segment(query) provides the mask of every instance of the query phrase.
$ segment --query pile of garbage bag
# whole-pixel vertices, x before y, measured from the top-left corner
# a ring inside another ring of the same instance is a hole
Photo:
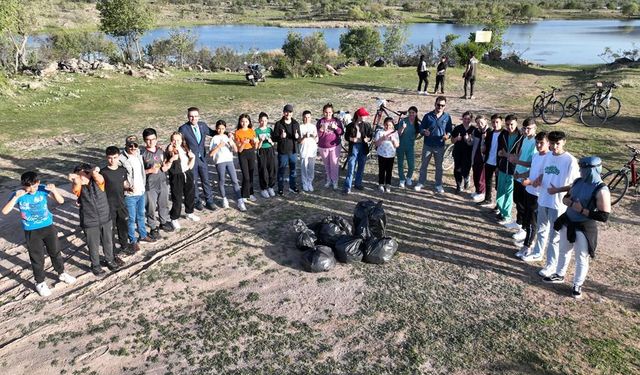
[[[296,219],[293,224],[294,230],[298,233],[296,241],[297,248],[304,252],[302,262],[304,269],[310,272],[326,272],[335,267],[336,260],[343,263],[350,263],[363,261],[367,263],[382,264],[389,262],[399,247],[396,240],[386,235],[387,218],[381,201],[377,203],[370,200],[359,202],[354,209],[353,226],[345,219],[336,215],[330,215],[317,222],[307,225],[300,219]]]

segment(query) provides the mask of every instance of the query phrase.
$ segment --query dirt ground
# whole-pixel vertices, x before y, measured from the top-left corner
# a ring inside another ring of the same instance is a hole
[[[68,185],[61,185],[66,203],[52,208],[68,272],[79,279],[71,286],[56,282],[49,262],[47,276],[53,295],[43,299],[34,292],[32,274],[17,213],[0,217],[0,369],[4,374],[139,373],[485,373],[498,371],[509,373],[542,373],[534,367],[522,367],[526,361],[510,361],[508,351],[500,349],[485,360],[504,359],[506,363],[489,363],[450,352],[452,347],[481,355],[487,346],[465,341],[484,320],[503,323],[529,310],[545,319],[571,319],[581,329],[598,336],[598,319],[609,319],[611,328],[622,333],[638,329],[640,306],[639,263],[636,257],[640,244],[638,234],[640,204],[636,196],[626,197],[614,211],[609,222],[600,226],[598,257],[592,262],[582,302],[569,299],[570,284],[543,285],[536,273],[540,265],[529,265],[515,259],[509,231],[496,224],[487,210],[480,209],[467,196],[453,194],[451,172],[446,174],[448,189],[443,196],[434,195],[431,182],[422,193],[396,188],[382,196],[377,190],[377,165],[372,163],[367,167],[365,190],[346,197],[323,187],[323,169],[318,161],[313,193],[258,200],[243,214],[234,208],[199,213],[203,220],[195,224],[182,219],[183,228],[156,243],[143,245],[141,253],[125,258],[126,266],[99,279],[92,275],[82,233],[78,226],[78,211]],[[327,214],[338,214],[350,220],[355,204],[362,199],[383,200],[388,217],[390,234],[399,241],[399,252],[388,266],[339,264],[327,274],[304,273],[290,223],[297,218],[310,222]],[[414,350],[419,366],[407,371],[393,371],[395,355],[408,355],[407,347],[421,347],[412,330],[421,330],[437,318],[443,320],[433,328],[433,347],[428,351]],[[394,327],[399,307],[382,301],[386,297],[416,298],[410,314],[426,320]],[[467,101],[451,100],[449,110],[456,118],[464,109],[490,114],[492,109],[481,100]],[[433,98],[399,94],[394,96],[400,109],[418,101],[423,109],[432,106]],[[65,152],[86,150],[94,145],[69,142],[57,147]],[[465,311],[461,332],[446,317],[457,317],[456,311]],[[589,366],[580,360],[576,369],[556,372],[587,373]],[[492,334],[480,329],[478,342],[492,342]],[[15,182],[2,185],[1,197],[7,197]],[[501,345],[512,339],[495,332],[495,341]],[[567,353],[548,353],[541,363]],[[386,354],[377,356],[375,346],[384,344]],[[513,331],[527,337],[527,327],[519,327]],[[378,328],[362,336],[369,326]],[[568,351],[570,346],[559,346],[559,350]],[[374,285],[384,279],[384,287]],[[517,339],[530,344],[526,337]]]

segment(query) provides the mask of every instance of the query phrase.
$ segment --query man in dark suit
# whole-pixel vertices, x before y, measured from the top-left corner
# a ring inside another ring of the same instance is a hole
[[[180,126],[178,130],[181,133],[189,148],[196,156],[194,168],[195,207],[199,210],[203,209],[201,198],[198,189],[198,180],[201,181],[206,203],[204,207],[210,210],[215,210],[213,199],[211,186],[208,174],[208,166],[206,158],[208,154],[206,150],[205,139],[207,135],[211,136],[215,135],[215,131],[209,128],[207,124],[203,121],[199,121],[199,109],[195,107],[190,107],[187,111],[188,122]]]

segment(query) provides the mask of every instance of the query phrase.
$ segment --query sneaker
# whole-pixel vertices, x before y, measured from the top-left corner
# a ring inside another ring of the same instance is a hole
[[[480,202],[479,205],[484,208],[493,208],[494,206],[492,202],[490,201],[485,201],[487,200]]]
[[[200,221],[200,218],[196,215],[193,213],[189,213],[191,214],[186,214],[186,218],[192,221],[196,222]]]
[[[295,193],[299,193],[300,191],[300,189],[296,187],[292,188],[290,186],[289,191],[290,192]]]
[[[125,265],[127,263],[119,257],[118,256],[114,256],[114,263],[119,267],[121,267]]]
[[[406,186],[412,186],[413,184],[413,182],[411,178],[410,178],[406,180]]]
[[[475,196],[472,198],[474,202],[480,203],[484,201],[484,194],[481,194],[475,193]]]
[[[273,189],[274,188],[268,188],[268,193],[270,197],[275,197],[276,194],[275,193]]]
[[[462,190],[460,186],[456,186],[455,193],[456,194],[461,194]]]
[[[510,218],[506,218],[499,214],[499,216],[497,216],[498,222],[498,224],[505,226],[508,224],[514,223],[512,222],[514,221]]]
[[[195,204],[195,209],[199,211],[203,211],[204,207],[201,202],[199,202]]]
[[[281,189],[278,190],[278,195],[281,196],[283,196],[284,195],[284,191]]]
[[[523,253],[521,257],[519,258],[525,258],[523,257],[528,256],[532,253],[532,249],[523,245]]]
[[[173,227],[177,230],[181,229],[181,224],[180,226],[179,220],[175,219],[177,220],[172,220],[171,223]]]
[[[385,188],[385,192],[389,193],[391,192],[391,188],[390,185],[386,185]]]
[[[543,278],[542,281],[545,283],[563,283],[564,281],[564,277],[555,273],[551,275]]]
[[[241,212],[245,212],[247,210],[244,201],[244,199],[240,198],[239,200],[238,198],[237,204],[238,208]]]
[[[572,297],[576,299],[578,299],[582,298],[581,286],[574,285],[572,289]]]
[[[401,180],[399,183],[399,187],[401,188],[405,188],[405,181]]]
[[[414,186],[414,191],[419,192],[422,190],[423,186],[423,185],[419,183]]]
[[[379,185],[379,186],[378,190],[383,193],[385,192],[385,189],[383,185]]]
[[[441,185],[437,185],[435,188],[436,193],[439,194],[444,194],[444,190],[442,186]]]
[[[512,238],[516,240],[524,240],[526,237],[527,232],[524,229],[520,228],[519,231],[512,235]]]
[[[175,229],[172,224],[173,223],[167,222],[164,223],[160,225],[160,229],[166,232],[173,232]]]
[[[328,188],[332,186],[332,182],[329,180],[324,184],[324,188]]]
[[[114,262],[110,263],[105,264],[110,271],[117,271],[120,267]]]
[[[215,211],[216,209],[216,208],[213,203],[207,203],[205,206],[205,208],[211,211]]]
[[[103,267],[92,267],[91,269],[92,273],[96,276],[101,276],[105,274],[106,272],[101,268]]]
[[[156,241],[156,240],[149,236],[147,236],[143,238],[138,239],[141,244],[142,242],[149,243],[155,243]]]
[[[35,288],[39,295],[43,297],[47,297],[51,295],[52,294],[46,283],[47,282],[41,282],[43,283],[36,284]]]
[[[556,273],[546,267],[544,268],[543,268],[538,271],[538,275],[544,278],[544,277],[548,277]]]
[[[523,246],[524,244],[524,239],[514,239],[514,241],[513,242],[515,246],[519,248]]]
[[[334,182],[332,186],[334,190],[338,189],[338,183],[336,182]]]
[[[249,199],[251,202],[255,202],[257,201],[257,197],[256,199],[255,195],[251,194],[249,198]]]
[[[270,197],[269,192],[265,189],[266,190],[261,190],[261,193],[260,193],[263,198],[268,198]]]
[[[161,236],[158,228],[155,228],[151,230],[148,237],[152,238],[153,240],[157,240],[161,238]]]
[[[351,189],[346,188],[344,189],[343,189],[342,193],[345,195],[347,195],[351,193]]]
[[[510,223],[503,225],[508,229],[521,230],[521,226],[517,223],[514,221]]]
[[[463,190],[466,191],[469,189],[470,185],[470,181],[469,179],[465,179],[464,181]]]
[[[528,247],[524,246],[522,246],[518,252],[516,252],[515,256],[519,258],[521,258],[530,251]]]
[[[58,279],[63,282],[67,284],[73,284],[76,282],[76,278],[72,276],[65,272],[64,272],[60,274],[59,275]]]
[[[313,185],[311,184],[308,185],[308,190],[309,192],[313,192],[314,190]]]
[[[227,198],[226,197],[222,199],[222,208],[227,209],[225,208],[229,208],[229,203]]]
[[[523,257],[522,260],[526,262],[535,262],[542,261],[543,259],[542,254],[537,254],[533,253]]]

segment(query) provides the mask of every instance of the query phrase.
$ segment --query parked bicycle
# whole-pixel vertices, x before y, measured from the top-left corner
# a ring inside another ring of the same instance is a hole
[[[599,103],[598,98],[600,96],[601,90],[595,91],[587,101],[583,98],[587,95],[583,92],[569,96],[564,102],[565,116],[571,117],[578,113],[581,122],[586,126],[590,127],[604,124],[606,122],[608,115],[607,110]]]
[[[613,89],[618,87],[616,84],[611,82],[605,83],[598,82],[596,85],[599,89],[598,91],[600,94],[598,98],[598,104],[602,105],[607,111],[608,118],[613,118],[618,115],[621,108],[621,104],[619,99],[613,96]],[[602,89],[602,86],[606,86],[606,89]]]
[[[561,89],[551,86],[551,92],[547,93],[544,89],[534,100],[533,105],[533,117],[541,117],[546,124],[551,125],[556,124],[561,121],[565,114],[564,105],[558,99],[556,93],[561,91]]]
[[[635,188],[635,194],[638,195],[640,188],[640,174],[635,163],[639,161],[640,155],[640,150],[628,145],[625,146],[631,151],[631,159],[618,170],[610,171],[603,175],[602,179],[608,186],[611,196],[611,204],[612,206],[619,202],[626,194],[630,186]]]

